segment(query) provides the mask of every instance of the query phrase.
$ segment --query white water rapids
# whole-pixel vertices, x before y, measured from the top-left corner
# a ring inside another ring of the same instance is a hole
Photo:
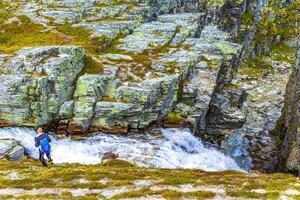
[[[200,169],[208,171],[236,170],[243,171],[233,159],[214,149],[205,147],[199,139],[192,135],[191,131],[180,129],[161,129],[162,135],[153,135],[148,134],[142,135],[120,136],[104,134],[100,134],[78,141],[71,140],[67,138],[63,139],[57,139],[53,137],[51,142],[52,150],[52,156],[55,163],[70,163],[95,164],[101,162],[101,157],[105,152],[112,151],[119,154],[119,158],[123,159],[141,166],[148,166],[160,168],[177,168]],[[39,154],[34,146],[34,138],[36,134],[35,130],[24,128],[0,128],[0,138],[13,138],[21,142],[31,156],[37,158]]]

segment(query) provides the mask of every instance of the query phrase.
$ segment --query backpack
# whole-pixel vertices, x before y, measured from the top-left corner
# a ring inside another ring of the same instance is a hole
[[[41,151],[43,151],[41,152],[48,154],[46,153],[50,153],[51,149],[51,147],[47,139],[45,138],[43,138],[40,142]]]

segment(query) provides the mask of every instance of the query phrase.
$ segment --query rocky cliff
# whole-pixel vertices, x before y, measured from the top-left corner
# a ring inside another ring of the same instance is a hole
[[[145,16],[146,13],[154,13],[153,8],[159,9],[159,13],[169,12],[179,6],[179,1],[168,4],[161,2],[146,4],[131,2],[112,4],[94,1],[71,3],[70,1],[56,2],[46,1],[42,3],[25,3],[21,5],[20,12],[33,21],[47,27],[53,24],[71,23],[73,27],[82,27],[89,30],[93,37],[101,38],[102,52],[93,59],[101,63],[101,73],[95,72],[86,73],[84,56],[90,54],[79,47],[71,46],[54,46],[27,48],[18,51],[14,54],[2,54],[2,71],[1,75],[5,97],[1,98],[1,120],[3,125],[36,126],[43,124],[58,123],[58,129],[60,133],[79,133],[89,131],[126,132],[130,129],[138,129],[146,127],[153,122],[160,121],[168,114],[172,113],[176,106],[180,102],[178,109],[189,110],[192,122],[196,126],[201,117],[205,116],[214,88],[230,82],[232,78],[232,74],[236,69],[241,47],[240,45],[231,43],[229,34],[221,31],[215,26],[210,26],[200,29],[203,13],[164,14],[157,16],[149,22],[155,15]],[[19,74],[18,79],[11,78]],[[18,102],[12,103],[11,98]]]
[[[300,174],[300,98],[300,50],[300,37],[298,40],[297,63],[293,66],[292,73],[287,84],[287,87],[285,95],[284,106],[281,118],[277,123],[277,129],[274,130],[274,133],[277,137],[278,142],[279,160],[278,167],[282,170]]]
[[[164,127],[189,127],[201,138],[214,144],[236,160],[243,169],[255,168],[270,171],[276,170],[276,139],[271,134],[280,115],[284,100],[285,86],[291,71],[290,54],[285,55],[288,61],[282,59],[282,52],[274,51],[269,56],[254,63],[247,60],[243,48],[248,50],[253,37],[253,30],[244,29],[245,23],[254,24],[255,20],[245,21],[245,14],[250,14],[254,20],[257,10],[255,5],[265,5],[260,2],[218,1],[172,0],[151,0],[140,1],[134,0],[118,1],[110,0],[60,1],[45,0],[41,1],[1,1],[0,40],[0,87],[3,91],[0,95],[0,126],[24,126],[33,127],[45,125],[55,130],[60,134],[74,134],[98,131],[118,134],[139,131],[155,126]],[[294,99],[297,97],[288,97],[292,89],[288,88],[287,98]],[[285,108],[285,113],[294,108]],[[282,154],[288,152],[282,148]],[[237,39],[244,34],[243,39]]]

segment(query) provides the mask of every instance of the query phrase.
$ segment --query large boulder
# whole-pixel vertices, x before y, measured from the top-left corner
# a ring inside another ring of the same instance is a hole
[[[25,148],[20,145],[19,145],[17,141],[13,139],[0,139],[0,159],[16,160],[20,160],[23,159],[25,152]]]

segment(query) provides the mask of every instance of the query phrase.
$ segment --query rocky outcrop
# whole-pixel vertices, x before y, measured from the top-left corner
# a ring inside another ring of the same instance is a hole
[[[176,112],[194,128],[201,124],[208,109],[211,96],[215,88],[220,88],[232,79],[232,74],[236,69],[237,63],[242,46],[229,42],[230,36],[213,26],[207,26],[202,30],[200,25],[202,13],[183,13],[172,15],[168,14],[158,16],[156,21],[142,24],[136,23],[131,28],[133,32],[124,30],[129,26],[124,27],[117,22],[111,29],[112,21],[109,26],[102,22],[81,22],[75,25],[91,29],[93,36],[109,38],[109,42],[116,39],[120,33],[126,35],[118,39],[108,52],[103,53],[99,57],[103,64],[103,70],[102,74],[94,73],[79,74],[84,68],[84,51],[78,47],[46,47],[28,48],[18,51],[15,56],[3,60],[4,69],[1,76],[7,97],[15,95],[23,97],[16,106],[8,102],[7,98],[2,97],[1,120],[3,125],[35,126],[43,124],[52,124],[58,122],[58,132],[66,134],[71,133],[80,133],[88,131],[100,131],[116,133],[125,133],[131,130],[145,128],[154,123],[161,121],[176,108]],[[22,90],[15,88],[16,84],[10,83],[9,76],[14,76],[21,73],[19,83],[23,83]],[[10,71],[14,62],[20,63],[19,71]],[[181,114],[180,107],[176,104],[183,106],[190,111]],[[41,13],[43,9],[36,11],[31,11]],[[125,22],[129,25],[133,23]],[[193,107],[191,103],[197,105]]]
[[[24,147],[20,146],[17,142],[16,140],[12,139],[0,139],[0,160],[2,159],[15,160],[19,160],[23,159],[25,152],[25,151]]]
[[[187,80],[183,85],[180,101],[186,106],[182,114],[179,107],[174,111],[178,114],[185,120],[189,122],[195,130],[203,130],[205,127],[205,117],[208,110],[211,98],[215,90],[221,89],[226,83],[231,81],[233,74],[236,69],[240,54],[242,49],[240,45],[228,42],[230,36],[226,33],[221,31],[214,26],[206,26],[201,32],[200,39],[192,38],[185,41],[185,46],[190,46],[191,50],[200,55],[200,62],[198,62],[189,74]],[[173,59],[179,61],[183,58],[177,57]],[[186,59],[188,54],[186,53],[184,57]],[[182,104],[178,105],[182,107]]]
[[[299,37],[298,42],[297,60],[295,64],[292,69],[292,73],[287,84],[282,115],[280,119],[277,123],[277,127],[274,131],[274,133],[277,137],[278,144],[277,145],[279,156],[278,168],[282,171],[291,172],[300,175],[300,84],[300,39]]]
[[[53,46],[38,47],[25,48],[16,52],[15,55],[5,55],[3,59],[6,61],[1,64],[0,85],[2,92],[0,95],[0,126],[12,126],[16,125],[21,126],[37,126],[43,124],[48,124],[57,119],[60,107],[65,101],[71,100],[73,94],[74,84],[78,74],[84,66],[84,52],[83,48],[72,46],[59,47]]]
[[[217,143],[227,153],[236,158],[243,168],[249,168],[253,167],[257,169],[268,171],[276,171],[276,141],[270,132],[275,126],[277,121],[280,116],[283,105],[285,88],[292,66],[288,63],[281,63],[273,62],[272,68],[268,69],[259,69],[256,71],[247,67],[239,68],[235,74],[231,84],[227,85],[220,90],[215,92],[206,118],[206,128],[204,132],[200,132],[200,136],[209,141]]]
[[[167,114],[172,112],[177,104],[186,106],[191,112],[183,115],[192,127],[196,127],[200,117],[207,111],[211,95],[215,87],[219,86],[220,79],[230,81],[242,46],[228,42],[230,37],[213,26],[208,26],[203,29],[200,38],[191,38],[197,35],[198,23],[201,18],[201,14],[193,14],[184,13],[175,15],[162,15],[158,17],[156,22],[146,23],[135,29],[132,34],[120,39],[116,46],[113,46],[115,52],[102,55],[103,59],[107,59],[109,65],[105,66],[105,71],[101,74],[85,74],[78,79],[73,101],[66,102],[60,109],[59,133],[79,133],[87,131],[101,131],[115,133],[126,133],[130,130],[143,129],[156,122],[160,122]],[[146,69],[142,61],[139,69],[135,69],[137,59],[147,57],[151,63]],[[123,73],[129,76],[137,74],[133,77],[143,81],[135,82],[130,82],[123,78]],[[197,102],[197,108],[186,105],[188,101]],[[194,97],[188,98],[188,91],[193,94],[196,90],[198,95],[190,94]],[[148,70],[141,74],[138,70]],[[162,49],[170,49],[166,52],[160,51]],[[173,124],[168,126],[177,126]]]

